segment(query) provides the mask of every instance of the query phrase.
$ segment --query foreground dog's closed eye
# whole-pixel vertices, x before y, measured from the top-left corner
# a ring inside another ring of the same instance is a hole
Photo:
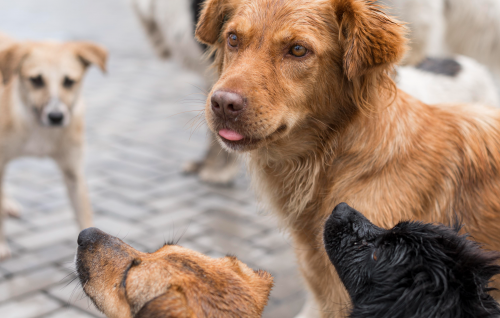
[[[110,318],[150,318],[163,317],[178,318],[211,317],[260,317],[268,299],[273,283],[272,275],[264,271],[254,271],[235,258],[230,256],[219,259],[214,259],[194,251],[175,245],[166,245],[152,254],[139,252],[115,237],[109,235],[95,228],[90,228],[81,232],[78,239],[78,249],[76,263],[79,278],[85,292],[99,309]]]
[[[453,229],[440,225],[425,224],[418,222],[402,222],[387,231],[374,225],[360,213],[344,203],[338,205],[326,223],[324,237],[327,252],[348,291],[353,303],[351,318],[365,318],[390,317],[395,318],[416,317],[423,318],[498,317],[500,313],[499,305],[488,293],[488,284],[491,277],[500,273],[500,266],[495,264],[500,258],[499,253],[482,251],[478,244],[467,239],[467,235],[458,235],[459,225]]]

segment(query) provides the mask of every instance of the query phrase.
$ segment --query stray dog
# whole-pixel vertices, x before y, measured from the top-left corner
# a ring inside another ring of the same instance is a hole
[[[2,35],[0,42],[0,67],[3,83],[0,94],[0,207],[3,211],[0,215],[0,259],[6,259],[10,254],[2,227],[2,219],[7,214],[18,215],[17,206],[5,199],[1,182],[5,168],[9,161],[22,156],[30,156],[49,157],[55,160],[63,174],[70,200],[75,211],[80,228],[86,228],[92,225],[92,211],[87,192],[83,168],[84,126],[84,104],[80,94],[84,74],[89,64],[95,64],[104,71],[108,52],[99,46],[88,42],[17,42]]]
[[[254,271],[233,256],[214,259],[197,252],[172,244],[168,244],[151,254],[139,252],[115,237],[109,235],[95,228],[90,228],[81,232],[78,238],[78,249],[76,257],[76,267],[79,279],[84,290],[98,309],[110,318],[147,318],[160,317],[181,318],[238,317],[253,318],[260,317],[267,302],[274,281],[270,274],[262,270]]]
[[[468,240],[468,235],[459,235],[462,226],[456,224],[453,229],[442,225],[425,224],[418,222],[401,222],[388,231],[373,224],[360,213],[346,204],[341,202],[334,210],[325,225],[324,239],[326,250],[349,294],[352,301],[352,309],[349,318],[382,318],[386,317],[399,318],[413,317],[438,318],[455,318],[500,317],[500,306],[489,294],[488,284],[492,277],[500,273],[500,266],[496,265],[500,258],[500,253],[482,251],[478,243]]]
[[[205,47],[200,45],[193,37],[194,29],[199,17],[203,0],[133,0],[133,7],[155,51],[160,58],[172,58],[204,78],[209,90],[216,81],[216,76],[209,67],[210,60],[203,56],[205,52]],[[446,102],[477,103],[495,106],[500,106],[496,87],[490,73],[481,65],[472,60],[462,56],[457,56],[454,60],[462,70],[454,74],[444,74],[437,72],[435,68],[420,68],[421,65],[407,66],[397,68],[398,75],[397,80],[398,87],[427,103],[442,103]],[[208,183],[225,185],[232,183],[239,170],[237,155],[222,148],[211,133],[208,142],[208,149],[203,160],[188,162],[184,167],[185,172],[198,174],[201,180]],[[419,56],[419,63],[414,64],[421,64],[422,60]]]
[[[382,2],[392,8],[390,11],[408,24],[410,31],[410,49],[405,58],[405,62],[412,65],[418,64],[427,56],[440,56],[452,54],[460,54],[469,56],[488,66],[500,81],[500,2],[495,0],[384,0]]]
[[[457,56],[453,59],[435,58],[426,58],[415,67],[411,66],[401,66],[396,68],[397,75],[395,80],[398,88],[428,104],[445,103],[475,103],[492,106],[500,107],[500,102],[494,80],[488,70],[482,65],[470,58],[463,56]]]
[[[316,305],[308,305],[308,316],[336,317],[346,315],[342,311],[349,304],[349,297],[322,247],[323,222],[331,212],[330,207],[342,202],[354,202],[378,226],[390,228],[403,219],[416,219],[428,222],[444,222],[456,211],[460,211],[468,232],[489,249],[500,250],[500,110],[490,107],[459,104],[428,105],[397,89],[390,72],[404,55],[406,48],[405,30],[402,24],[387,15],[370,0],[209,0],[205,3],[196,32],[197,39],[212,47],[220,77],[214,85],[206,103],[206,117],[208,125],[223,146],[229,150],[247,154],[254,187],[261,198],[281,219],[293,238],[301,271],[315,297]]]

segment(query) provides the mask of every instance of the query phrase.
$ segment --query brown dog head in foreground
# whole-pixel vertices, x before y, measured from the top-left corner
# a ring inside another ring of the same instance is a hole
[[[137,251],[117,238],[109,235],[95,228],[90,228],[81,232],[78,238],[78,247],[76,265],[79,278],[85,292],[99,309],[110,318],[142,318],[165,317],[179,318],[204,317],[260,317],[268,299],[273,283],[272,275],[264,271],[254,271],[235,258],[230,256],[218,259],[214,259],[197,252],[175,245],[166,245],[155,252],[150,254]]]
[[[7,88],[19,91],[20,101],[28,110],[28,114],[37,122],[44,126],[66,126],[70,123],[73,112],[80,97],[81,86],[86,69],[89,65],[94,64],[100,67],[104,72],[107,58],[107,51],[98,45],[88,42],[57,42],[45,41],[43,42],[13,42],[6,45],[2,44],[0,51],[0,69],[4,85],[13,85],[17,87]],[[18,76],[18,81],[13,82],[11,79]]]
[[[228,148],[241,151],[257,149],[287,137],[293,138],[298,134],[304,134],[303,125],[327,123],[334,130],[344,127],[358,111],[371,107],[368,103],[381,85],[389,89],[395,88],[386,71],[403,56],[405,49],[405,40],[401,25],[389,18],[371,1],[347,0],[293,0],[285,1],[263,0],[212,0],[206,2],[196,32],[198,39],[216,49],[216,64],[219,68],[220,78],[213,88],[207,102],[206,111],[208,125]]]

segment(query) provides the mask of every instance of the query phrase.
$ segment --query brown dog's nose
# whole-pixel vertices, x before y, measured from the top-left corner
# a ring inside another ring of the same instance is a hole
[[[101,236],[105,233],[98,229],[93,227],[84,230],[80,232],[79,237],[78,235],[77,243],[80,247],[84,247],[87,245],[95,243]]]
[[[211,106],[213,111],[217,116],[221,117],[225,117],[231,119],[235,118],[242,113],[245,107],[245,101],[243,97],[237,93],[221,91],[218,90],[213,93],[211,99]]]

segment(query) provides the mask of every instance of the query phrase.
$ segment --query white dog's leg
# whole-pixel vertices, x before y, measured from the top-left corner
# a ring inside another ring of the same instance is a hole
[[[93,214],[88,194],[85,177],[84,178],[83,166],[81,156],[80,156],[67,156],[61,159],[56,158],[56,161],[62,171],[67,189],[68,194],[74,210],[81,230],[93,226],[92,216]],[[79,159],[73,159],[76,157]]]
[[[240,166],[237,154],[229,152],[222,148],[220,144],[217,142],[213,133],[211,134],[209,149],[203,162],[203,165],[199,172],[199,176],[202,181],[213,184],[223,185],[227,185],[232,183],[236,177],[240,169]]]
[[[2,208],[2,212],[3,212],[5,216],[10,216],[15,218],[19,218],[21,214],[21,208],[19,204],[14,200],[2,194],[3,195]]]
[[[307,296],[306,301],[299,314],[294,317],[297,318],[320,318],[321,316],[320,312],[319,307],[316,302],[313,295],[308,291],[307,292]]]
[[[231,153],[222,148],[216,140],[214,135],[210,131],[209,147],[203,160],[197,161],[191,161],[184,165],[183,170],[185,173],[192,174],[198,174],[201,180],[207,183],[218,185],[228,185],[232,183],[236,177],[240,169],[240,165],[238,155],[234,153]]]
[[[9,258],[11,254],[10,250],[5,237],[5,234],[3,226],[3,221],[5,216],[3,210],[3,195],[0,195],[0,249],[0,261]],[[0,166],[0,194],[3,193],[3,174],[4,166]]]

